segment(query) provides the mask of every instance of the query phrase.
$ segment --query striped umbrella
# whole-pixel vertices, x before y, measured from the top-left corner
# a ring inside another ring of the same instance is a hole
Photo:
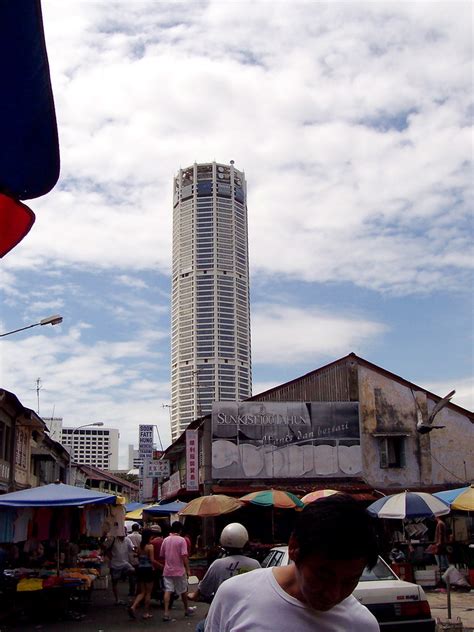
[[[474,484],[470,484],[472,485],[461,488],[440,492],[434,494],[437,498],[450,505],[451,509],[466,511],[474,511]]]
[[[288,509],[300,509],[304,508],[304,503],[295,495],[290,492],[280,490],[270,489],[268,490],[263,490],[250,493],[240,498],[242,502],[255,504],[260,506],[281,508]]]
[[[179,513],[180,517],[182,515],[186,516],[189,515],[207,517],[216,516],[232,512],[240,508],[242,504],[238,499],[224,495],[218,494],[198,497],[189,502]]]
[[[390,495],[379,499],[370,505],[367,509],[370,514],[379,518],[400,519],[422,517],[432,517],[445,515],[450,512],[449,506],[444,502],[429,493],[419,492],[410,492],[406,491],[401,493]]]
[[[308,504],[313,502],[322,498],[328,497],[332,495],[339,493],[337,490],[327,489],[323,489],[321,490],[316,490],[307,494],[300,499],[304,504]]]

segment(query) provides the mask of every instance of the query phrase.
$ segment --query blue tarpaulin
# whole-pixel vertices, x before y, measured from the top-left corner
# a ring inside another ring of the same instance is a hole
[[[145,513],[150,516],[169,515],[173,513],[177,513],[186,507],[187,503],[177,500],[177,501],[155,505],[144,509]]]
[[[97,491],[68,485],[61,483],[53,483],[47,485],[23,490],[6,494],[0,496],[0,507],[52,507],[79,506],[87,504],[115,504],[116,500],[116,496],[102,493]]]

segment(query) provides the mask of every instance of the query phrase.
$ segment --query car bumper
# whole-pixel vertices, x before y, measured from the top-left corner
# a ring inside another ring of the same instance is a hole
[[[409,620],[393,622],[379,622],[381,632],[435,632],[436,624],[434,619],[418,620]]]

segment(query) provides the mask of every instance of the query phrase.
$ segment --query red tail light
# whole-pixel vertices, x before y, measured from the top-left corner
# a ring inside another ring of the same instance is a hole
[[[404,617],[423,618],[430,618],[431,614],[430,607],[428,601],[424,600],[424,601],[413,602],[409,602],[401,603],[397,604],[397,609],[399,608],[400,615]]]

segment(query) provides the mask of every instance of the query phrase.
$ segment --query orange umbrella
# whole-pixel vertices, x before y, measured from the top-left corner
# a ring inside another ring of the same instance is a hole
[[[188,516],[194,516],[209,517],[229,513],[238,509],[244,504],[237,499],[229,496],[216,494],[217,495],[202,496],[194,499],[188,503],[184,509],[179,512],[179,515]]]
[[[330,489],[324,489],[320,490],[316,490],[305,495],[301,499],[303,503],[308,504],[320,499],[336,494],[339,491]]]

